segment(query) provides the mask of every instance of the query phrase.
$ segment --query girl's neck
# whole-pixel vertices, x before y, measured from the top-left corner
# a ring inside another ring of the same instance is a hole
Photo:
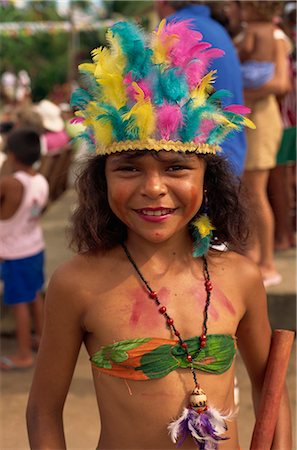
[[[192,239],[187,229],[181,232],[176,234],[169,239],[163,242],[153,243],[144,239],[137,235],[128,232],[128,236],[125,244],[133,257],[140,264],[145,264],[149,261],[153,271],[160,274],[166,272],[169,268],[173,268],[189,266],[191,260],[193,260],[192,253]]]

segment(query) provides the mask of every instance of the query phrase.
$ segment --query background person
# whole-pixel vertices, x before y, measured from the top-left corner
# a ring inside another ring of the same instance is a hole
[[[243,93],[242,80],[239,61],[231,39],[223,26],[211,17],[211,2],[200,2],[206,4],[199,4],[199,1],[173,1],[159,0],[154,3],[160,19],[166,17],[167,21],[179,20],[191,20],[193,28],[201,32],[205,40],[215,47],[221,48],[224,52],[224,57],[211,59],[209,63],[209,69],[217,69],[217,77],[214,85],[217,90],[224,89],[231,92],[233,96],[221,98],[224,106],[236,103],[242,104],[243,100]],[[223,151],[236,174],[241,175],[243,171],[246,152],[246,144],[244,132],[240,132],[228,137],[222,144]]]
[[[4,284],[3,302],[12,308],[16,325],[17,349],[16,354],[0,357],[0,369],[5,370],[26,369],[33,365],[31,329],[31,309],[33,314],[35,334],[34,346],[39,343],[43,324],[43,300],[41,293],[44,282],[44,241],[39,219],[42,211],[46,205],[48,197],[48,184],[44,177],[36,172],[33,168],[34,163],[40,158],[40,141],[39,136],[34,130],[24,129],[17,129],[9,134],[6,144],[6,152],[14,173],[3,177],[0,181],[1,201],[0,224],[0,256],[2,260],[2,276]]]

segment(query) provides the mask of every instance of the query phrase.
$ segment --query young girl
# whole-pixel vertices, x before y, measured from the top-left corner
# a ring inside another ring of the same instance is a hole
[[[168,449],[182,443],[185,449],[240,449],[233,398],[234,386],[234,358],[238,347],[246,364],[251,379],[256,410],[259,401],[270,345],[271,330],[268,321],[265,293],[258,270],[250,261],[230,250],[223,252],[209,248],[209,243],[220,244],[227,241],[230,249],[239,248],[247,233],[242,208],[238,200],[239,187],[222,157],[216,155],[221,141],[229,132],[251,124],[243,115],[248,110],[235,104],[222,110],[219,100],[227,91],[213,92],[214,72],[206,73],[209,59],[222,54],[201,40],[201,34],[190,29],[189,21],[167,24],[163,20],[148,46],[139,30],[133,25],[123,22],[113,25],[107,36],[111,49],[100,48],[93,51],[94,64],[81,64],[85,87],[72,97],[87,128],[85,136],[96,148],[97,156],[90,158],[78,182],[79,205],[73,219],[72,244],[78,249],[78,255],[58,269],[52,279],[47,293],[45,327],[28,405],[27,418],[31,447],[41,449],[66,448],[62,417],[63,408],[81,345],[85,345],[91,360],[94,384],[101,416],[101,434],[97,449]],[[291,439],[288,400],[285,394],[280,409],[273,449],[291,449]]]

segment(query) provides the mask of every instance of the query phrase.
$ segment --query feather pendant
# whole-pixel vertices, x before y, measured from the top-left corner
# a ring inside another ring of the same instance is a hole
[[[206,254],[208,252],[211,240],[213,235],[212,231],[215,230],[206,214],[203,214],[197,219],[191,223],[191,229],[193,240],[193,249],[192,253],[194,257],[199,257]]]
[[[183,409],[181,416],[170,424],[169,423],[168,430],[172,440],[179,448],[188,436],[190,436],[200,450],[218,450],[218,442],[229,439],[223,436],[227,430],[226,420],[230,420],[233,415],[222,415],[219,411],[212,407],[207,407],[207,398],[204,391],[197,386],[190,396],[189,406]]]

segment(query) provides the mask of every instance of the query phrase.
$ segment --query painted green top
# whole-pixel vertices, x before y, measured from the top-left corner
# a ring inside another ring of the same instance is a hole
[[[120,341],[103,347],[90,358],[93,367],[102,372],[117,377],[136,380],[143,380],[160,378],[179,368],[190,368],[191,363],[186,360],[186,352],[180,345],[179,341],[173,339],[151,338],[139,338],[137,339]],[[193,359],[192,363],[195,369],[214,374],[221,374],[227,371],[231,367],[236,351],[236,337],[225,334],[209,334],[207,337],[206,347],[200,349],[199,337],[197,336],[184,340],[188,345],[188,350]]]

